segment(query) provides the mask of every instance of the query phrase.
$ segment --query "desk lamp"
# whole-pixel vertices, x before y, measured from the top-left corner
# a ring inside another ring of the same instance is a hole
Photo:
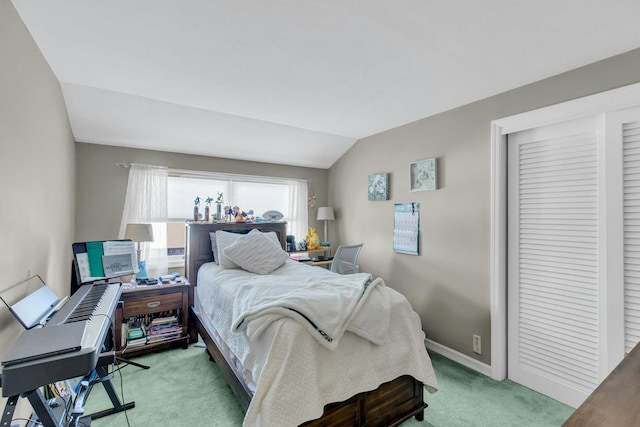
[[[137,276],[139,278],[147,278],[146,269],[146,263],[141,258],[140,242],[153,242],[153,230],[151,224],[127,224],[124,238],[129,239],[136,243],[137,256],[138,262],[138,267],[140,271]]]
[[[332,207],[319,207],[318,209],[317,220],[324,220],[324,242],[328,242],[327,225],[327,221],[330,220],[335,220],[335,218],[334,211]]]

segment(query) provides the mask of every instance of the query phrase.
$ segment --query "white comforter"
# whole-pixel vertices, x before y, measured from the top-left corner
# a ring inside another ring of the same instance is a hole
[[[429,357],[424,347],[424,336],[419,318],[402,295],[387,286],[375,286],[389,304],[388,330],[385,339],[377,343],[375,334],[365,339],[362,335],[371,330],[364,322],[354,324],[355,334],[346,329],[334,351],[320,344],[303,324],[286,316],[277,316],[249,340],[246,330],[233,331],[233,304],[239,288],[249,279],[256,280],[257,275],[238,269],[222,269],[212,263],[199,268],[197,294],[202,315],[208,316],[231,350],[256,381],[256,390],[245,417],[244,426],[296,426],[306,421],[320,417],[326,404],[345,400],[357,393],[375,388],[402,375],[410,375],[423,382],[428,391],[435,392],[437,385]],[[326,280],[336,277],[333,273],[320,268],[310,267],[293,261],[289,261],[270,275],[292,284],[297,278],[303,284],[311,276]]]

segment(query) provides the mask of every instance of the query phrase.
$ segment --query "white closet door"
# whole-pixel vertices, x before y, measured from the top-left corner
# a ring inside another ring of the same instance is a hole
[[[602,333],[599,322],[601,306],[600,273],[601,260],[600,245],[601,233],[599,197],[600,191],[599,121],[595,119],[581,119],[508,135],[509,164],[508,184],[508,375],[510,379],[573,406],[578,406],[599,384],[599,346]]]
[[[608,335],[615,335],[616,339],[611,341],[615,351],[610,368],[616,363],[640,341],[640,108],[633,108],[608,113],[606,123],[607,153],[618,153],[612,162],[607,163],[611,182],[607,189],[608,194],[615,192],[617,187],[621,188],[612,200],[613,204],[622,206],[622,212],[610,212],[613,217],[610,228],[621,234],[610,246],[609,252],[615,255],[607,262],[620,270],[619,275],[609,278],[610,300],[622,299],[624,303],[624,321],[612,325]],[[615,173],[616,166],[622,171]],[[615,253],[614,249],[621,252]]]
[[[624,318],[625,324],[625,353],[629,353],[640,340],[640,121],[622,123],[624,200],[624,282],[625,314]]]

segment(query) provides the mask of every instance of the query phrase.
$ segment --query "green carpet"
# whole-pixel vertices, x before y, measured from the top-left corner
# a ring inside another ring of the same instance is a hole
[[[438,382],[438,392],[434,394],[425,393],[425,401],[430,405],[425,412],[425,422],[419,423],[415,419],[402,424],[408,427],[461,427],[466,426],[489,427],[507,426],[512,427],[545,427],[560,426],[573,413],[574,409],[534,391],[509,380],[499,382],[460,365],[437,354],[430,353]]]
[[[127,425],[127,417],[130,426],[139,427],[152,425],[175,426],[195,425],[229,427],[241,425],[244,414],[216,365],[210,361],[202,348],[191,345],[187,350],[178,348],[134,358],[136,362],[150,365],[152,369],[144,370],[134,366],[128,366],[116,373],[112,381],[120,397],[124,392],[124,402],[135,401],[136,407],[128,411],[92,421],[92,427],[121,427]],[[402,427],[445,427],[470,426],[513,427],[560,426],[572,413],[574,409],[508,380],[498,382],[436,354],[431,354],[438,381],[439,391],[434,394],[425,393],[425,399],[429,406],[425,412],[425,421],[421,422],[412,419],[404,423]],[[102,386],[98,385],[93,388],[84,412],[89,413],[110,407],[110,402]]]

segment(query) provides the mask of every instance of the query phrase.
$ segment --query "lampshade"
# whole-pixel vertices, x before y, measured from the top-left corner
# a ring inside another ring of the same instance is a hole
[[[149,242],[153,241],[153,230],[151,224],[127,224],[124,238],[132,240],[134,242]]]
[[[318,209],[317,220],[335,220],[334,211],[332,207],[319,207]]]

